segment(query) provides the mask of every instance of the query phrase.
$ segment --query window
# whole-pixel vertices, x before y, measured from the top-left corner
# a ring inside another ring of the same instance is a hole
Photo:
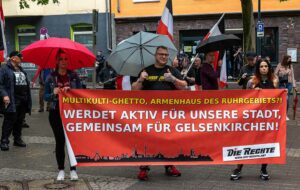
[[[86,46],[89,50],[93,52],[93,38],[92,25],[90,24],[78,24],[71,26],[71,39],[77,42]],[[83,69],[79,69],[78,72],[81,75],[86,75],[87,73],[87,77],[86,81],[88,82],[92,82],[92,78],[94,70],[95,69],[89,68],[81,68]]]
[[[209,31],[210,30],[182,30],[178,33],[180,33],[180,50],[181,50],[186,54],[190,56],[195,55],[196,53],[196,48],[198,44],[205,36]]]
[[[88,49],[92,51],[93,47],[93,38],[92,25],[90,24],[79,24],[77,25],[73,25],[71,28],[71,39],[86,46]]]
[[[279,62],[278,57],[278,28],[265,28],[265,34],[261,41],[262,41],[261,48],[261,53],[262,57],[264,57],[269,56],[272,64],[276,64]]]
[[[20,51],[24,49],[27,46],[35,41],[36,41],[36,30],[34,26],[26,25],[20,25],[22,26],[17,26],[16,29],[15,39],[16,45],[16,50]]]
[[[15,28],[15,49],[18,51],[22,51],[24,48],[37,40],[36,32],[36,28],[34,26],[30,25],[20,25]],[[31,63],[26,63],[24,62],[21,64],[23,68],[27,73],[28,77],[28,79],[31,81],[34,76],[37,69],[37,67],[35,64]]]

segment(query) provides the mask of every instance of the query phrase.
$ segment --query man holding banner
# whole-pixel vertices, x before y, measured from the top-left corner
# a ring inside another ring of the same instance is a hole
[[[155,56],[156,63],[146,68],[140,73],[139,77],[132,85],[132,90],[175,90],[186,89],[187,85],[187,81],[183,80],[179,71],[167,65],[169,53],[167,48],[163,46],[159,46],[156,51]],[[166,175],[171,176],[177,177],[181,176],[180,170],[179,172],[174,165],[170,165],[165,166]],[[141,166],[140,171],[138,175],[138,179],[143,180],[148,180],[148,171],[150,170],[149,166]]]

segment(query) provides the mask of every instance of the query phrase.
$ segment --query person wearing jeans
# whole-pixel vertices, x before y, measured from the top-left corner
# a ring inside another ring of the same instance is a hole
[[[288,112],[289,104],[289,99],[293,89],[297,90],[296,89],[296,81],[294,75],[294,71],[293,66],[291,60],[291,56],[287,55],[286,54],[283,58],[282,62],[278,64],[275,71],[275,75],[278,77],[279,81],[279,88],[283,89],[287,89],[287,110]]]

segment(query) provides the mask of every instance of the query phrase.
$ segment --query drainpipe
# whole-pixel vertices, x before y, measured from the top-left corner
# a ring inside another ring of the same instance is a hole
[[[112,37],[111,22],[111,0],[106,0],[106,27],[107,43],[107,50],[111,52],[112,50]]]
[[[95,56],[96,54],[96,50],[97,38],[96,34],[98,31],[98,14],[99,14],[97,9],[93,9],[92,18],[93,16],[93,22],[92,20],[93,26],[92,24],[93,30],[93,52]],[[93,87],[95,90],[96,84],[96,67],[94,67],[93,78],[92,76]]]

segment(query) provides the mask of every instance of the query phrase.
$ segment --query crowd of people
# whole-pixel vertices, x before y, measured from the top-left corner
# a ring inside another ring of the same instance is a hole
[[[169,53],[167,48],[163,46],[158,46],[155,55],[155,61],[152,65],[145,68],[140,72],[138,77],[132,79],[132,90],[190,90],[192,86],[202,90],[219,90],[218,78],[220,74],[221,65],[224,64],[221,59],[214,66],[215,56],[214,52],[206,52],[203,61],[200,57],[196,57],[191,60],[185,55],[178,55],[174,60],[171,66],[167,65],[169,57]],[[26,147],[26,143],[22,139],[22,124],[25,118],[26,113],[31,114],[31,101],[30,82],[25,71],[21,68],[22,54],[16,51],[12,51],[9,56],[9,61],[0,70],[0,92],[2,99],[1,111],[4,115],[0,148],[3,151],[9,151],[9,138],[12,133],[14,140],[13,146]],[[58,94],[69,89],[74,89],[83,88],[82,81],[77,73],[67,69],[69,62],[69,55],[61,49],[57,55],[57,61],[56,68],[48,72],[47,76],[45,76],[46,70],[40,74],[40,96],[44,98],[40,100],[40,107],[39,112],[44,112],[44,100],[48,102],[46,110],[49,111],[49,122],[55,138],[56,146],[55,145],[56,158],[59,172],[56,180],[64,180],[65,176],[65,137],[58,105]],[[296,89],[296,84],[293,67],[290,56],[285,55],[274,71],[268,59],[261,58],[252,52],[247,52],[245,56],[248,63],[241,66],[238,84],[244,89],[265,89],[286,88],[288,92],[287,102],[292,89]],[[105,60],[104,56],[100,52],[97,56],[98,63],[97,74],[97,81],[105,89],[116,89],[115,81],[117,74],[109,64]],[[166,165],[165,169],[166,175],[177,177],[181,176],[181,172],[173,165]],[[141,166],[137,177],[141,180],[148,180],[149,166]],[[240,179],[243,165],[238,165],[230,176],[232,180],[236,180]],[[268,180],[267,163],[262,165],[260,173],[261,180]],[[70,176],[71,180],[78,180],[78,176],[76,172],[76,167],[70,167]]]

